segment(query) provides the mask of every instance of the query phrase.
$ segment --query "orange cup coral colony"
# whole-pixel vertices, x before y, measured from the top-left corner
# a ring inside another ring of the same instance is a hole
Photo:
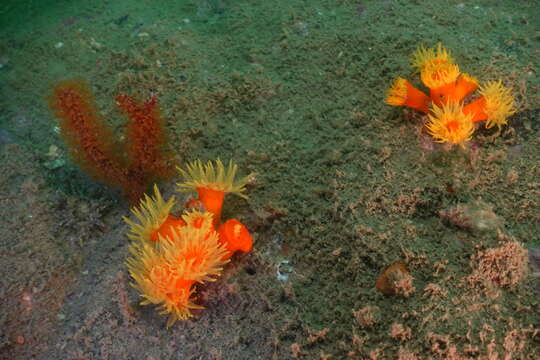
[[[469,141],[475,129],[474,123],[485,120],[485,127],[490,128],[496,125],[499,129],[508,122],[508,117],[515,113],[514,100],[509,89],[503,87],[501,81],[495,81],[487,82],[479,87],[478,82],[475,78],[465,73],[461,73],[450,53],[439,43],[435,48],[428,48],[420,47],[413,55],[412,66],[418,69],[422,83],[429,89],[429,96],[422,91],[416,88],[404,78],[398,77],[388,91],[386,99],[387,104],[395,106],[406,106],[412,108],[428,115],[427,129],[437,142],[446,142],[463,146],[465,142]],[[468,96],[478,89],[480,96],[475,100],[466,103]]]
[[[221,225],[220,219],[223,201],[227,193],[235,193],[243,197],[247,178],[235,180],[237,166],[231,161],[226,169],[221,161],[217,159],[216,163],[209,162],[204,166],[199,160],[188,165],[186,171],[179,169],[180,175],[184,177],[185,182],[177,184],[180,191],[197,190],[202,210],[188,209],[180,219],[170,214],[176,203],[174,196],[167,201],[163,199],[157,186],[154,186],[154,196],[147,195],[141,200],[140,207],[131,209],[138,222],[123,217],[130,227],[130,231],[127,235],[132,241],[129,248],[131,256],[127,261],[128,270],[134,281],[133,286],[140,291],[144,299],[140,305],[159,304],[161,308],[161,314],[170,314],[167,326],[171,326],[176,320],[184,320],[193,316],[192,310],[203,308],[193,302],[197,283],[213,282],[220,276],[222,268],[236,251],[248,252],[252,249],[253,239],[246,227],[237,219],[230,219]]]

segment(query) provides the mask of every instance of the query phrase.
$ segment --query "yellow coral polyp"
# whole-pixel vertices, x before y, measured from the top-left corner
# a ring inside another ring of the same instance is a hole
[[[130,232],[126,235],[133,240],[138,240],[143,242],[156,240],[156,233],[168,219],[171,210],[175,204],[175,199],[173,195],[169,200],[165,201],[162,197],[157,185],[154,185],[154,196],[150,196],[146,193],[141,201],[139,208],[134,208],[131,210],[137,219],[139,223],[137,223],[125,217],[122,218],[130,227]]]
[[[202,212],[194,209],[182,215],[182,219],[188,227],[199,228],[203,229],[203,231],[210,232],[213,228],[213,214],[209,212]]]
[[[392,86],[387,92],[386,103],[395,106],[406,106],[427,113],[428,109],[429,97],[421,91],[417,89],[404,78],[397,77]]]
[[[160,314],[170,314],[167,324],[167,327],[171,326],[176,320],[184,320],[192,317],[192,310],[203,308],[193,302],[191,297],[193,292],[193,280],[185,280],[189,275],[186,268],[182,268],[176,264],[172,266],[158,249],[148,244],[142,244],[138,243],[130,247],[130,251],[134,257],[127,259],[127,266],[130,274],[135,282],[130,285],[140,291],[141,295],[145,300],[141,301],[140,305],[147,305],[152,304],[159,305]]]
[[[129,250],[132,255],[127,261],[127,266],[130,274],[134,281],[131,285],[139,290],[144,300],[141,305],[155,304],[160,306],[161,314],[170,314],[167,326],[171,326],[176,320],[184,320],[192,317],[192,310],[204,308],[193,302],[194,284],[198,282],[215,281],[220,274],[223,266],[229,261],[225,258],[228,253],[226,247],[219,242],[219,236],[217,232],[206,227],[194,227],[190,221],[186,221],[186,225],[172,228],[171,235],[154,246],[148,243],[136,242],[130,245]],[[211,222],[211,216],[202,216]]]
[[[397,77],[393,84],[387,92],[386,103],[393,106],[403,106],[407,98],[407,80],[401,77]]]
[[[177,183],[177,187],[179,191],[191,191],[200,188],[207,188],[226,193],[234,193],[242,197],[247,198],[247,196],[241,192],[245,191],[245,187],[248,177],[237,180],[235,180],[237,169],[237,165],[231,160],[226,168],[219,159],[215,161],[215,165],[210,161],[205,165],[199,160],[189,163],[185,170],[177,166],[178,171],[185,181],[182,183]]]
[[[184,279],[196,282],[214,281],[220,274],[223,267],[228,261],[223,259],[227,253],[227,249],[219,241],[219,236],[216,231],[192,226],[189,224],[183,227],[178,227],[173,231],[173,235],[168,242],[164,242],[159,245],[164,257],[174,269],[178,268],[178,272],[183,273]]]
[[[458,65],[452,63],[446,62],[431,62],[424,66],[421,71],[420,75],[421,79],[425,86],[432,90],[440,88],[444,86],[450,85],[455,82],[458,77],[460,73]]]
[[[429,121],[426,125],[429,133],[434,137],[437,142],[446,142],[463,146],[464,142],[469,141],[474,131],[474,126],[471,115],[465,115],[463,112],[463,107],[460,103],[450,102],[440,107],[433,105],[432,114],[429,114]]]
[[[205,165],[199,160],[188,164],[186,170],[178,168],[179,173],[184,179],[184,183],[177,183],[177,189],[180,191],[189,191],[196,190],[198,194],[199,199],[207,211],[213,213],[214,217],[214,227],[218,225],[220,221],[222,207],[225,195],[228,193],[234,193],[244,198],[248,197],[243,194],[248,177],[235,180],[237,165],[230,161],[226,169],[219,159],[215,161],[215,165],[210,161]]]
[[[487,115],[486,124],[485,123],[486,128],[490,128],[496,125],[500,128],[507,123],[508,117],[515,113],[513,96],[511,94],[511,90],[503,86],[501,81],[491,81],[493,82],[488,82],[480,88],[480,94],[485,98],[485,106],[484,111]]]
[[[438,42],[436,48],[428,48],[421,46],[412,54],[412,58],[411,65],[419,70],[421,70],[425,67],[431,64],[436,63],[454,63],[454,59],[452,57],[450,52],[444,48],[442,44]]]

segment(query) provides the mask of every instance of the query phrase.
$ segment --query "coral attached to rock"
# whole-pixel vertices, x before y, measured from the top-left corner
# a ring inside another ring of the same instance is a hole
[[[473,77],[465,73],[461,73],[450,53],[440,43],[435,48],[420,47],[413,55],[412,66],[418,69],[422,82],[429,90],[429,96],[415,87],[404,78],[398,77],[388,91],[386,99],[386,103],[393,106],[406,106],[429,115],[429,120],[426,126],[429,132],[437,142],[444,142],[463,146],[465,142],[469,141],[474,130],[474,122],[485,121],[486,128],[490,128],[496,125],[500,128],[507,123],[508,117],[515,113],[514,100],[509,89],[503,87],[501,81],[495,82],[488,82],[480,87],[480,98],[465,104],[468,96],[478,88],[478,81]]]
[[[180,218],[171,214],[176,204],[174,197],[165,201],[156,185],[153,196],[145,195],[138,208],[131,209],[137,220],[123,219],[131,227],[128,236],[132,241],[129,248],[131,256],[127,261],[129,272],[134,281],[133,286],[140,291],[143,298],[142,305],[153,304],[160,305],[161,314],[170,314],[167,326],[171,326],[177,320],[183,320],[193,316],[192,310],[203,308],[195,303],[194,296],[198,284],[216,280],[220,276],[222,268],[236,251],[248,252],[252,249],[253,241],[250,233],[242,223],[235,219],[230,219],[221,224],[219,219],[224,197],[227,192],[244,192],[244,180],[235,181],[236,165],[230,162],[227,170],[219,160],[216,162],[217,172],[210,161],[205,168],[200,161],[190,165],[187,172],[181,172],[188,181],[179,185],[181,190],[195,188],[199,194],[202,211],[193,208],[186,210]]]

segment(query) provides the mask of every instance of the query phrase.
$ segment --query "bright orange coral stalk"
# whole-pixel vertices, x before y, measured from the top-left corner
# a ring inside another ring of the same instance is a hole
[[[160,227],[152,232],[150,236],[150,241],[154,242],[158,242],[161,238],[165,239],[166,238],[172,238],[174,229],[181,227],[186,225],[185,221],[176,218],[169,214],[166,219]]]
[[[416,88],[404,78],[398,77],[392,86],[388,91],[386,100],[387,104],[395,106],[406,106],[415,109],[424,113],[428,113],[429,109],[428,106],[430,99],[426,94]]]
[[[248,252],[252,250],[253,245],[253,241],[251,235],[247,229],[242,223],[235,219],[230,219],[223,223],[220,227],[218,231],[220,236],[219,238],[219,242],[225,245],[228,252],[224,259],[230,258],[236,251]]]
[[[486,103],[485,98],[481,97],[470,103],[466,105],[463,109],[463,113],[467,115],[471,115],[472,116],[472,120],[473,122],[477,122],[486,120],[488,116],[487,115],[484,110],[485,108]]]
[[[485,84],[479,89],[482,97],[472,102],[464,107],[464,113],[473,115],[473,121],[479,121],[486,120],[486,128],[490,128],[496,125],[500,128],[507,123],[508,117],[515,113],[514,104],[514,99],[509,89],[504,87],[501,81],[492,81]]]
[[[468,95],[473,92],[478,88],[478,83],[477,79],[465,73],[462,73],[457,80],[453,89],[451,93],[448,94],[446,101],[460,102]]]
[[[477,80],[473,77],[467,74],[462,73],[464,74],[460,74],[457,80],[453,81],[438,88],[430,90],[431,99],[433,103],[438,106],[450,102],[458,102],[462,101],[465,97],[477,89],[478,85]]]
[[[213,214],[214,214],[215,224],[217,224],[221,218],[222,207],[225,195],[225,192],[220,190],[216,190],[209,187],[197,187],[198,198],[204,205],[205,209]]]

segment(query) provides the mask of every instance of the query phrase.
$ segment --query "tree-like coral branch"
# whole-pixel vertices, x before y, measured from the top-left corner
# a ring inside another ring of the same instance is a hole
[[[142,104],[136,104],[130,97],[122,95],[117,98],[120,108],[125,111],[130,119],[127,134],[127,160],[122,159],[113,148],[114,138],[111,132],[106,126],[104,120],[99,116],[93,95],[88,84],[84,80],[78,79],[60,81],[54,86],[53,93],[49,99],[49,105],[58,119],[62,135],[74,161],[96,179],[115,188],[120,188],[131,203],[136,203],[152,183],[171,174],[171,170],[168,166],[172,157],[162,150],[167,141],[156,97],[152,97]]]

